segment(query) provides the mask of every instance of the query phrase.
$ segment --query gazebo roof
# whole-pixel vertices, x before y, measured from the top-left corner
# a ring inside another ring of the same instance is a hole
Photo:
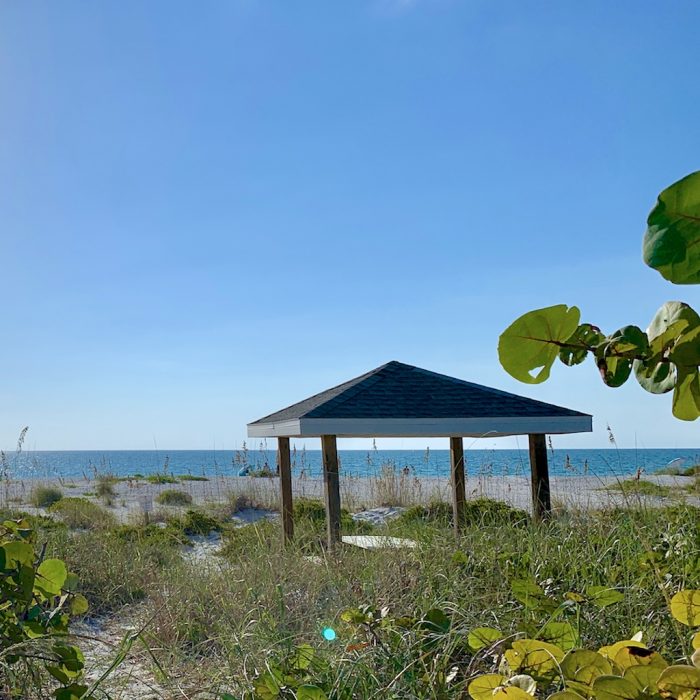
[[[521,434],[555,434],[592,431],[592,417],[586,414],[440,374],[396,361],[392,361],[369,372],[260,419],[248,425],[248,437],[308,437],[333,434],[339,437],[429,437],[452,436],[479,437]]]

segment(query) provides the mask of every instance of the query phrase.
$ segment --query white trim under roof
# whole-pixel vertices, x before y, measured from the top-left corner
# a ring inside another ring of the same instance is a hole
[[[365,418],[305,418],[267,423],[252,423],[247,426],[248,437],[317,437],[323,435],[333,435],[340,437],[493,437],[529,434],[560,434],[592,432],[592,416],[583,414],[570,416],[536,417],[424,418],[385,418],[381,419]]]

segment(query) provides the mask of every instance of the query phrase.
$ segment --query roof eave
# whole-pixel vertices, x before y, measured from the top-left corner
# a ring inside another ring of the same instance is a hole
[[[565,416],[449,418],[387,418],[383,419],[369,418],[303,418],[277,422],[258,422],[247,425],[249,437],[317,437],[323,435],[334,435],[341,437],[495,437],[530,434],[568,434],[592,431],[592,416],[585,414]]]

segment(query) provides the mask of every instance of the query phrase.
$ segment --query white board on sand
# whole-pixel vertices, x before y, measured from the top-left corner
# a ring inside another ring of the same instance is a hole
[[[343,536],[341,542],[365,549],[400,548],[415,548],[417,545],[415,541],[408,539],[385,536],[378,536],[361,535],[357,536]]]

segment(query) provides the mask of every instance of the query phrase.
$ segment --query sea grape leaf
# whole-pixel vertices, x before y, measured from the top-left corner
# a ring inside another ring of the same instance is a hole
[[[634,373],[640,386],[651,394],[664,394],[674,389],[677,379],[677,373],[675,365],[670,362],[657,362],[653,359],[646,361],[635,360],[633,364]]]
[[[692,421],[700,417],[700,374],[697,368],[689,370],[678,368],[678,378],[674,389],[672,409],[673,415],[681,420]]]
[[[327,696],[322,689],[314,685],[307,685],[309,684],[300,686],[297,690],[296,695],[297,700],[327,700]]]
[[[511,590],[515,598],[527,608],[537,608],[546,597],[544,591],[534,580],[525,578],[521,579],[513,579],[510,584]]]
[[[37,576],[35,580],[35,587],[37,588],[48,597],[60,595],[67,576],[67,572],[65,564],[61,559],[46,559],[40,565],[37,570]]]
[[[680,368],[685,368],[689,369],[696,368],[700,365],[700,326],[698,326],[682,334],[669,354],[669,358]]]
[[[508,679],[507,684],[510,687],[516,687],[522,690],[531,696],[535,695],[537,689],[537,685],[534,679],[530,676],[526,674],[518,674]]]
[[[624,600],[624,594],[612,588],[605,586],[588,586],[585,591],[593,604],[600,608],[604,608],[610,605],[620,602]]]
[[[446,613],[439,608],[434,608],[426,612],[421,621],[421,626],[431,632],[441,634],[445,634],[449,631],[450,625],[450,620]]]
[[[56,700],[79,700],[83,698],[88,689],[87,685],[77,684],[70,684],[72,685],[56,689],[54,692]]]
[[[672,616],[684,625],[693,626],[700,625],[700,590],[686,589],[678,592],[671,598],[670,605]]]
[[[561,663],[562,674],[567,681],[574,681],[589,687],[593,682],[599,676],[612,674],[612,666],[610,661],[598,653],[590,650],[581,649],[577,649],[569,652],[564,658]]]
[[[631,681],[618,676],[610,675],[597,677],[593,684],[593,696],[598,700],[635,700],[640,694],[635,686]]]
[[[656,694],[656,686],[659,677],[664,668],[663,666],[648,665],[644,666],[640,665],[635,665],[626,669],[623,677],[634,685],[641,694],[648,695],[652,695]]]
[[[300,644],[296,649],[295,653],[290,661],[291,668],[298,670],[306,670],[311,664],[316,654],[314,648],[308,644]]]
[[[502,686],[496,689],[491,696],[491,700],[532,700],[532,695],[528,693],[519,687],[509,685],[507,686]]]
[[[679,700],[695,700],[700,697],[700,669],[689,666],[681,665],[674,665],[666,668],[660,675],[657,684],[658,689],[661,695],[666,698],[675,698]]]
[[[559,353],[560,348],[572,335],[579,325],[580,313],[578,308],[561,304],[528,312],[517,319],[500,335],[498,347],[499,359],[505,370],[515,378],[525,383],[535,384],[545,381],[549,376],[553,364]]]
[[[647,359],[649,352],[649,344],[647,335],[638,326],[628,325],[616,331],[605,339],[595,350],[597,365],[604,383],[612,387],[618,387],[625,383],[630,376],[634,359]]]
[[[559,349],[559,360],[568,366],[573,366],[581,363],[585,360],[590,349],[594,348],[600,344],[605,338],[598,328],[588,323],[585,323],[578,326],[572,335],[566,342],[566,346]]]
[[[496,629],[487,627],[479,627],[469,632],[467,639],[468,645],[472,652],[476,652],[484,648],[492,646],[495,643],[503,639],[503,633]]]
[[[634,361],[634,371],[640,385],[650,393],[661,394],[672,390],[676,384],[677,376],[676,366],[669,359],[669,355],[678,343],[682,343],[677,362],[688,359],[688,354],[683,347],[684,334],[700,326],[700,316],[688,305],[682,302],[671,301],[665,303],[657,312],[647,330],[650,346],[650,356],[647,361]]]
[[[661,668],[665,668],[668,664],[665,660],[659,653],[649,649],[644,649],[634,646],[625,646],[616,653],[614,660],[615,664],[623,671],[635,666],[653,666]]]
[[[632,358],[647,354],[649,350],[649,342],[647,334],[638,327],[634,325],[627,325],[617,330],[606,339],[604,354],[609,355],[613,354],[618,356]]]
[[[34,551],[33,547],[28,543],[19,541],[10,541],[1,546],[4,553],[4,566],[5,570],[15,569],[19,566],[24,565],[30,565],[33,563]]]
[[[572,624],[568,622],[550,621],[541,630],[538,636],[543,640],[556,645],[565,651],[573,649],[576,645],[578,641],[578,635]]]
[[[632,640],[622,640],[610,645],[603,646],[599,650],[600,654],[611,661],[614,661],[615,657],[620,650],[626,647],[634,647],[642,649],[647,649],[646,645],[640,641]]]
[[[622,357],[613,357],[602,357],[598,359],[597,364],[601,377],[606,385],[615,388],[622,386],[630,376],[632,367],[632,360]]]
[[[503,685],[506,681],[506,677],[500,674],[484,674],[471,681],[468,687],[468,694],[475,700],[491,700],[495,689]]]
[[[527,673],[536,678],[546,677],[558,671],[559,665],[565,655],[563,650],[557,646],[544,641],[531,639],[513,641],[512,648],[506,651],[504,656],[511,670],[515,672]]]
[[[76,594],[72,599],[70,609],[72,615],[81,615],[87,612],[89,608],[88,600],[81,594]]]
[[[585,700],[583,695],[569,689],[568,689],[551,694],[548,696],[547,700]]]
[[[659,194],[656,204],[648,216],[647,227],[643,242],[643,258],[646,264],[655,269],[666,279],[677,284],[700,284],[700,171],[691,174],[674,183]]]
[[[660,355],[666,349],[674,345],[678,338],[687,331],[700,326],[700,315],[691,307],[685,303],[677,301],[670,301],[662,305],[655,315],[647,330],[652,355]]]

